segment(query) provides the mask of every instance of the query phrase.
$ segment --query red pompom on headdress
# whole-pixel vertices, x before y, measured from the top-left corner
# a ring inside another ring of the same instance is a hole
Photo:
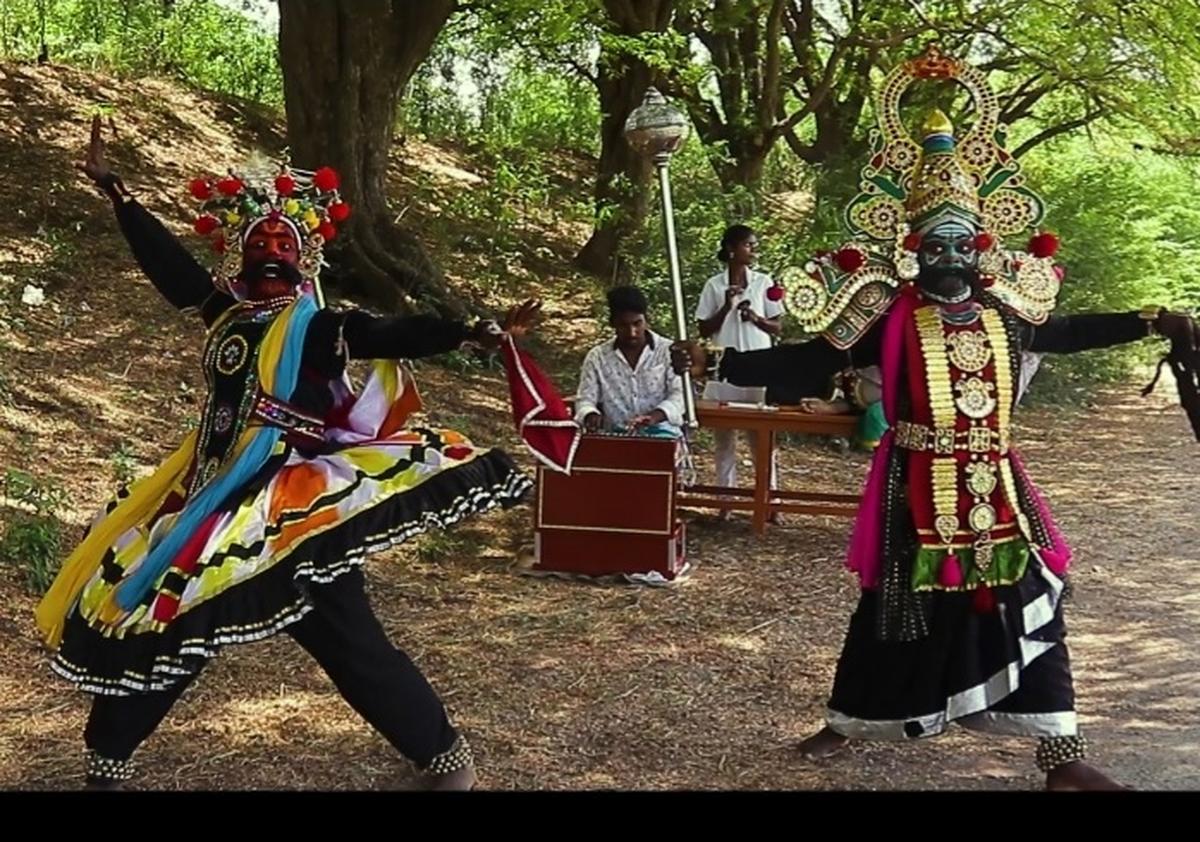
[[[274,181],[274,185],[277,192],[281,197],[290,197],[294,193],[296,186],[296,182],[294,178],[285,172],[276,177]]]
[[[838,250],[834,256],[834,260],[837,265],[843,272],[850,273],[857,271],[865,262],[866,259],[862,251],[852,248],[843,248]]]
[[[337,236],[337,229],[330,221],[322,221],[316,230],[326,242],[332,241]]]
[[[207,236],[220,227],[220,221],[215,217],[209,214],[203,214],[195,219],[193,226],[195,231],[202,236]]]
[[[922,239],[920,234],[913,232],[908,234],[904,237],[902,245],[905,250],[911,252],[917,252],[920,248]]]
[[[205,178],[195,178],[189,184],[189,191],[192,197],[198,200],[203,201],[212,197],[212,185],[210,180]]]
[[[978,234],[975,239],[975,246],[976,250],[982,253],[988,251],[994,246],[996,241],[994,236],[990,232],[983,231]]]
[[[351,209],[348,203],[339,200],[330,204],[327,209],[330,218],[333,222],[340,223],[347,219],[350,215]]]
[[[340,185],[340,179],[338,173],[331,167],[326,166],[319,169],[313,174],[313,184],[320,190],[324,192],[329,192],[337,189]]]
[[[769,301],[777,302],[783,299],[785,294],[785,288],[777,282],[767,290],[766,295]]]
[[[1053,257],[1059,248],[1060,242],[1058,237],[1052,233],[1048,232],[1040,232],[1031,238],[1028,245],[1028,249],[1029,253],[1038,258],[1046,258]]]
[[[216,181],[216,187],[219,193],[226,196],[236,196],[241,193],[244,188],[244,184],[240,179],[230,176]]]

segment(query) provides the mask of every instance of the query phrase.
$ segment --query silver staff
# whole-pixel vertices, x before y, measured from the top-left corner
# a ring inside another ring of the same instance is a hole
[[[656,87],[649,87],[641,105],[629,114],[624,129],[625,137],[635,150],[652,158],[658,172],[664,228],[672,287],[677,340],[687,339],[687,320],[685,312],[680,268],[674,222],[669,170],[670,158],[682,145],[688,134],[688,123],[684,115],[670,105]],[[691,429],[697,426],[690,374],[685,372],[683,378],[685,409],[685,425]]]

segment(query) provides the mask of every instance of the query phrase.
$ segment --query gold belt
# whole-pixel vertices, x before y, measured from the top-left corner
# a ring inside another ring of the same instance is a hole
[[[958,451],[967,451],[973,453],[983,453],[996,452],[1002,454],[1008,452],[1011,436],[1009,431],[983,427],[973,427],[967,430],[959,430],[949,427],[931,427],[913,422],[899,421],[896,425],[895,444],[906,449],[948,455]]]

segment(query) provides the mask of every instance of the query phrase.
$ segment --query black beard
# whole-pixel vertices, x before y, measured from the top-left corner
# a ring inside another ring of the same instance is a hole
[[[274,261],[263,261],[244,268],[241,278],[245,283],[250,284],[263,280],[282,279],[296,286],[302,284],[303,278],[298,268],[293,264]]]

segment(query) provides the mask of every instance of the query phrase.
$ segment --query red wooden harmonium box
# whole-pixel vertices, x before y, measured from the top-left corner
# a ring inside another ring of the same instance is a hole
[[[657,573],[666,579],[674,579],[685,567],[685,526],[676,519],[675,503],[680,444],[676,439],[615,435],[586,435],[581,438],[570,476],[538,466],[538,494],[535,515],[535,570],[598,576]]]

